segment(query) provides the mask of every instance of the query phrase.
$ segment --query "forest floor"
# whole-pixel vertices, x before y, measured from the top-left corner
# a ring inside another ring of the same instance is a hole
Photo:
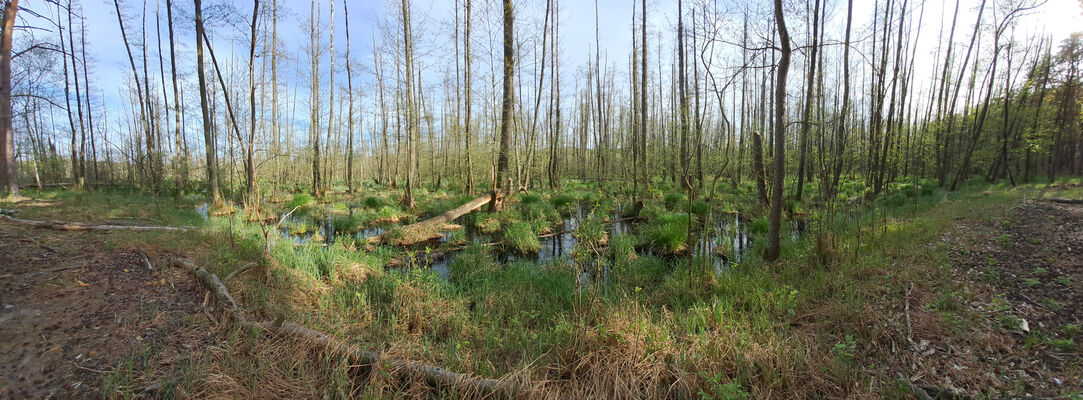
[[[428,275],[389,275],[371,266],[337,262],[339,271],[317,281],[287,275],[240,275],[228,285],[252,319],[269,320],[284,315],[318,329],[333,331],[394,356],[418,360],[488,377],[508,373],[541,381],[530,393],[542,397],[593,396],[622,397],[661,396],[644,381],[670,388],[669,396],[723,398],[815,397],[908,398],[919,392],[935,397],[1067,397],[1083,394],[1083,333],[1083,206],[1051,203],[1046,198],[1083,198],[1079,184],[964,191],[876,215],[846,230],[794,242],[777,267],[750,259],[746,267],[692,286],[693,275],[679,270],[617,288],[613,294],[553,307],[564,299],[548,293],[568,286],[546,283],[564,276],[548,272],[517,278],[478,263],[476,275],[452,275],[461,283],[441,283]],[[227,327],[207,311],[203,291],[186,271],[166,267],[169,257],[186,256],[222,276],[259,255],[259,240],[229,237],[219,224],[189,233],[63,232],[0,222],[0,398],[311,398],[444,396],[415,386],[379,379],[355,386],[349,367],[291,340],[267,340]],[[19,202],[0,202],[1,209],[19,209],[19,218],[160,225],[200,225],[193,200],[177,205],[132,195],[62,195],[44,191]],[[826,254],[836,260],[814,268],[809,262]],[[155,269],[148,272],[141,254],[147,254]]]
[[[1060,397],[1078,398],[1083,391],[1083,360],[1078,342],[1083,314],[1083,205],[1058,204],[1044,199],[1029,199],[952,215],[942,220],[952,228],[942,232],[933,247],[947,250],[946,264],[918,266],[917,271],[930,270],[927,280],[916,279],[909,282],[903,299],[888,300],[889,309],[885,324],[894,326],[896,334],[879,340],[880,351],[870,352],[895,361],[890,364],[933,398],[969,397],[979,393],[1012,397]],[[1030,193],[1048,198],[1059,197],[1079,198],[1081,191],[1077,185]],[[900,334],[907,341],[898,342]]]
[[[118,247],[109,239],[111,234],[55,231],[7,223],[0,227],[0,356],[0,398],[20,399],[39,398],[107,398],[120,389],[149,396],[167,396],[162,390],[181,377],[155,374],[152,365],[170,364],[184,358],[185,353],[213,344],[214,337],[201,310],[202,291],[188,274],[160,265],[148,270],[142,251],[132,246]],[[146,378],[121,382],[122,377],[137,372]],[[37,202],[37,206],[48,207],[51,202]]]

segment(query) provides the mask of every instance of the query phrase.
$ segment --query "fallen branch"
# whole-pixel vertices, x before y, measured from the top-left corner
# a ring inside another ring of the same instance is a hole
[[[324,348],[330,353],[346,357],[351,364],[367,366],[371,368],[389,367],[389,372],[407,376],[422,378],[430,385],[443,388],[452,387],[462,387],[471,393],[512,397],[519,391],[519,387],[512,382],[503,380],[476,377],[446,370],[442,368],[409,361],[383,359],[379,354],[344,343],[323,333],[292,323],[280,320],[261,323],[250,323],[246,326],[270,332],[280,336],[288,336],[315,344]]]
[[[403,227],[399,238],[392,239],[387,233],[371,238],[370,241],[377,242],[382,242],[406,246],[423,242],[441,237],[440,232],[440,227],[445,224],[461,216],[469,213],[477,209],[491,201],[491,196],[487,194],[476,198],[462,205],[430,219],[422,221]]]
[[[222,281],[224,283],[230,281],[234,277],[258,265],[258,263],[254,262],[250,262],[227,275]]]
[[[1083,204],[1083,199],[1075,199],[1055,198],[1051,198],[1046,200],[1049,202],[1061,204],[1067,204],[1074,205]]]
[[[0,214],[0,219],[19,224],[57,230],[74,231],[108,230],[129,231],[171,231],[182,232],[197,228],[189,226],[178,227],[162,226],[138,226],[116,225],[97,225],[75,222],[26,220],[12,217],[4,214]]]
[[[235,301],[219,278],[214,274],[184,259],[178,258],[173,258],[170,265],[181,267],[186,269],[195,275],[198,281],[208,290],[213,294],[219,305],[225,306],[227,315],[239,322],[243,322],[243,318]]]

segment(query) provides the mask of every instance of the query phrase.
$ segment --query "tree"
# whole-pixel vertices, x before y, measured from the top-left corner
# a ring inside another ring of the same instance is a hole
[[[246,189],[247,193],[250,198],[255,195],[255,171],[254,148],[256,129],[256,107],[255,88],[256,90],[254,68],[255,54],[257,38],[256,33],[259,10],[259,0],[253,0],[253,9],[250,27],[250,38],[248,72],[249,76],[249,134],[246,141],[239,140],[244,148],[245,154],[244,166],[245,170]]]
[[[217,163],[216,158],[217,154],[213,129],[213,120],[210,114],[206,79],[204,69],[205,63],[204,59],[202,39],[204,35],[204,25],[202,15],[202,0],[194,0],[194,7],[196,38],[196,46],[197,64],[196,68],[200,94],[200,101],[206,157],[206,170],[207,178],[210,189],[208,195],[211,201],[216,204],[221,201],[221,193],[219,189],[216,167]]]
[[[510,190],[510,185],[504,185],[504,178],[508,172],[508,151],[512,119],[513,97],[514,47],[514,38],[513,29],[514,15],[511,0],[503,0],[503,89],[500,128],[499,146],[495,178],[492,189],[492,198],[490,203],[493,210],[498,211],[501,207],[501,196]]]
[[[787,77],[790,62],[791,50],[790,38],[786,27],[781,0],[774,0],[774,11],[780,42],[780,57],[776,75],[774,115],[774,165],[772,195],[770,200],[768,242],[765,257],[766,261],[774,261],[779,258],[781,247],[781,229],[782,208],[784,197],[783,186],[785,174],[785,100]]]
[[[414,107],[412,83],[413,79],[413,42],[411,36],[410,5],[408,0],[402,0],[403,35],[405,59],[405,101],[407,144],[407,164],[406,185],[403,200],[405,206],[412,209],[416,206],[413,194],[413,187],[415,182],[417,165],[416,161],[417,153],[418,130],[417,113]]]
[[[352,73],[350,55],[350,41],[349,18],[347,1],[343,0],[344,16],[346,23],[345,29],[346,41],[346,60],[347,88],[349,100],[348,112],[347,157],[347,169],[346,178],[348,191],[353,192],[354,188],[353,180],[354,148],[354,96],[352,82]]]
[[[14,146],[13,113],[11,101],[12,93],[11,73],[12,69],[12,38],[18,9],[18,0],[8,0],[4,6],[4,10],[0,40],[0,190],[6,190],[11,197],[16,197],[20,194],[16,179],[16,168]]]

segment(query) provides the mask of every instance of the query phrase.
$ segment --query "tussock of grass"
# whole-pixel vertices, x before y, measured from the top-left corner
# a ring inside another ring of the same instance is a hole
[[[641,232],[641,240],[661,252],[671,254],[681,252],[687,248],[688,232],[688,218],[687,214],[677,213],[661,213]]]
[[[526,222],[517,222],[508,226],[504,233],[503,244],[509,248],[520,253],[537,253],[540,249],[540,242],[538,236],[534,231],[531,225]]]

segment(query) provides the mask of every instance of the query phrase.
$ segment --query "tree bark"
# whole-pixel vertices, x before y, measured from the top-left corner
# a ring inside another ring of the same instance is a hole
[[[194,0],[195,14],[196,46],[197,64],[196,68],[200,92],[200,101],[203,124],[203,130],[206,153],[206,162],[207,178],[210,189],[208,195],[211,201],[216,204],[221,201],[221,194],[219,188],[216,167],[216,142],[213,131],[213,121],[209,109],[209,98],[204,68],[205,64],[203,52],[203,46],[204,26],[202,16],[202,0]]]
[[[774,10],[780,41],[780,56],[776,78],[774,114],[774,169],[771,204],[769,214],[768,244],[766,250],[765,258],[768,262],[777,260],[780,254],[781,246],[781,229],[782,208],[784,199],[785,155],[785,101],[787,77],[789,67],[791,51],[790,38],[785,23],[782,7],[781,0],[774,0]]]
[[[501,196],[511,190],[503,181],[508,172],[508,152],[512,118],[513,99],[514,45],[514,13],[511,0],[503,0],[503,90],[500,127],[500,136],[495,178],[493,183],[491,208],[497,212],[501,207]],[[500,186],[504,186],[503,191]]]
[[[13,114],[11,102],[12,87],[11,78],[12,46],[12,37],[18,9],[18,0],[9,0],[4,10],[2,25],[2,32],[0,32],[0,190],[6,190],[9,196],[16,197],[20,194],[16,179],[16,168],[14,147]]]

